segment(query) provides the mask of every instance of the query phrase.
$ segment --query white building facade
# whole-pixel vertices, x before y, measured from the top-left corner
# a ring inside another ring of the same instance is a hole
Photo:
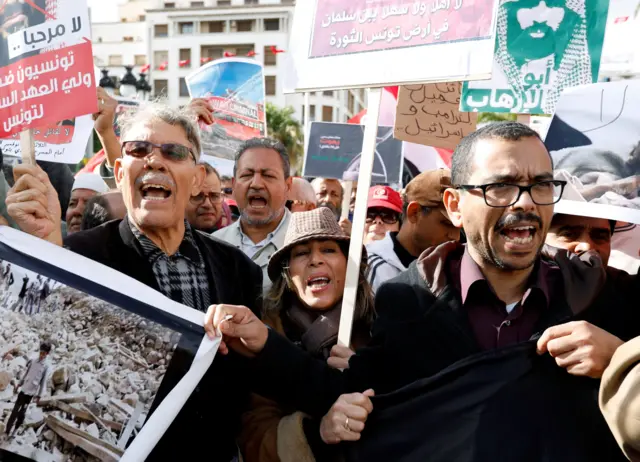
[[[142,66],[149,64],[149,81],[155,97],[165,95],[171,104],[186,105],[189,100],[185,77],[207,60],[223,58],[225,53],[242,57],[256,53],[253,58],[264,64],[266,100],[280,107],[293,106],[297,119],[304,120],[303,95],[284,95],[283,90],[284,75],[287,70],[285,62],[295,6],[292,0],[206,0],[202,1],[180,0],[169,1],[157,0],[130,0],[119,7],[120,23],[93,22],[92,29],[95,62],[98,67],[107,69],[112,77],[123,77],[125,64],[133,66],[136,77]],[[316,92],[310,95],[310,120],[344,122],[365,108],[365,90]],[[272,47],[285,53],[272,53]]]

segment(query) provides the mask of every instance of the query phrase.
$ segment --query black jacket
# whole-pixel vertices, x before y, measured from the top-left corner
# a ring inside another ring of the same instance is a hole
[[[536,355],[534,341],[485,352],[466,358],[433,377],[421,380],[395,392],[373,399],[374,411],[369,417],[361,440],[347,447],[348,462],[411,462],[415,461],[442,462],[601,462],[625,461],[597,406],[584,406],[596,399],[599,381],[588,378],[572,376],[557,366],[549,355]]]
[[[228,356],[217,355],[210,371],[203,379],[148,460],[197,460],[205,453],[210,461],[230,462],[235,450],[235,441],[240,425],[240,417],[247,405],[250,385],[247,371],[232,353]],[[258,315],[260,311],[262,287],[262,273],[259,267],[252,262],[239,250],[223,242],[195,231],[195,239],[204,257],[210,281],[211,304],[221,303],[248,306]],[[130,229],[127,219],[120,221],[112,221],[93,229],[73,234],[65,239],[64,245],[71,250],[123,273],[157,290],[158,288],[152,269]],[[154,402],[151,414],[159,402],[158,398],[166,395],[186,372],[201,341],[201,337],[183,334]]]
[[[257,374],[266,379],[260,380],[258,393],[279,401],[290,403],[298,409],[318,417],[323,416],[342,393],[361,392],[372,387],[377,395],[391,392],[420,379],[433,376],[453,364],[482,351],[476,341],[466,312],[462,306],[460,294],[448,283],[443,264],[434,274],[441,276],[442,286],[435,295],[419,268],[420,260],[411,265],[408,270],[380,287],[376,295],[375,305],[377,316],[373,326],[373,338],[368,347],[359,349],[349,362],[350,367],[342,373],[328,367],[325,363],[315,360],[274,332],[270,332],[264,350],[251,363]],[[559,295],[553,298],[537,324],[536,330],[539,335],[548,327],[577,319],[584,319],[625,340],[640,335],[640,311],[633,297],[613,284],[612,278],[606,278],[602,266],[593,269],[573,256],[560,256],[563,289]],[[625,285],[638,283],[628,277],[619,277]],[[600,276],[601,283],[587,276],[595,272]]]

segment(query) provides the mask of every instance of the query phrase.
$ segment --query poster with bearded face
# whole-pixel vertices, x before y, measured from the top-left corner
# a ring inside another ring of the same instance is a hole
[[[552,114],[561,93],[564,89],[597,81],[609,3],[609,0],[502,0],[498,15],[493,72],[491,80],[464,83],[460,107],[464,111],[529,113],[534,114]]]

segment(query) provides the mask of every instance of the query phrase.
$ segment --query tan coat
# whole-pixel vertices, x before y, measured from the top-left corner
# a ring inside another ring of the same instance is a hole
[[[640,337],[637,337],[618,348],[602,377],[599,400],[602,412],[612,432],[625,454],[631,461],[640,462]]]
[[[302,420],[306,417],[302,412],[292,412],[281,407],[275,402],[254,394],[251,398],[250,409],[242,416],[242,428],[240,436],[240,448],[244,456],[244,462],[315,462],[315,458],[307,441],[303,428]],[[277,332],[284,335],[284,330],[281,319],[277,317],[263,320]]]

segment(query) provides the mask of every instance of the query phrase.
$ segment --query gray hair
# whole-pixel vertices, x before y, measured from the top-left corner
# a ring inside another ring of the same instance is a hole
[[[292,181],[292,187],[290,193],[290,200],[299,200],[309,202],[317,205],[317,201],[314,189],[308,181],[302,178],[294,177]]]
[[[217,177],[219,181],[222,181],[219,172],[213,166],[206,162],[201,162],[197,165],[201,165],[205,168],[206,176],[213,174]]]
[[[243,142],[239,147],[235,155],[235,161],[233,169],[233,175],[236,176],[237,170],[237,166],[241,157],[247,150],[256,148],[269,149],[276,151],[280,155],[282,163],[284,178],[287,179],[290,177],[290,159],[285,146],[278,140],[271,138],[253,138]]]
[[[165,100],[156,100],[141,105],[137,110],[133,110],[127,111],[118,116],[117,122],[121,135],[121,139],[125,140],[129,131],[139,124],[154,121],[160,121],[173,126],[177,126],[183,129],[188,140],[192,146],[196,160],[199,160],[202,148],[197,124],[195,115],[187,109],[176,109],[167,104]]]

